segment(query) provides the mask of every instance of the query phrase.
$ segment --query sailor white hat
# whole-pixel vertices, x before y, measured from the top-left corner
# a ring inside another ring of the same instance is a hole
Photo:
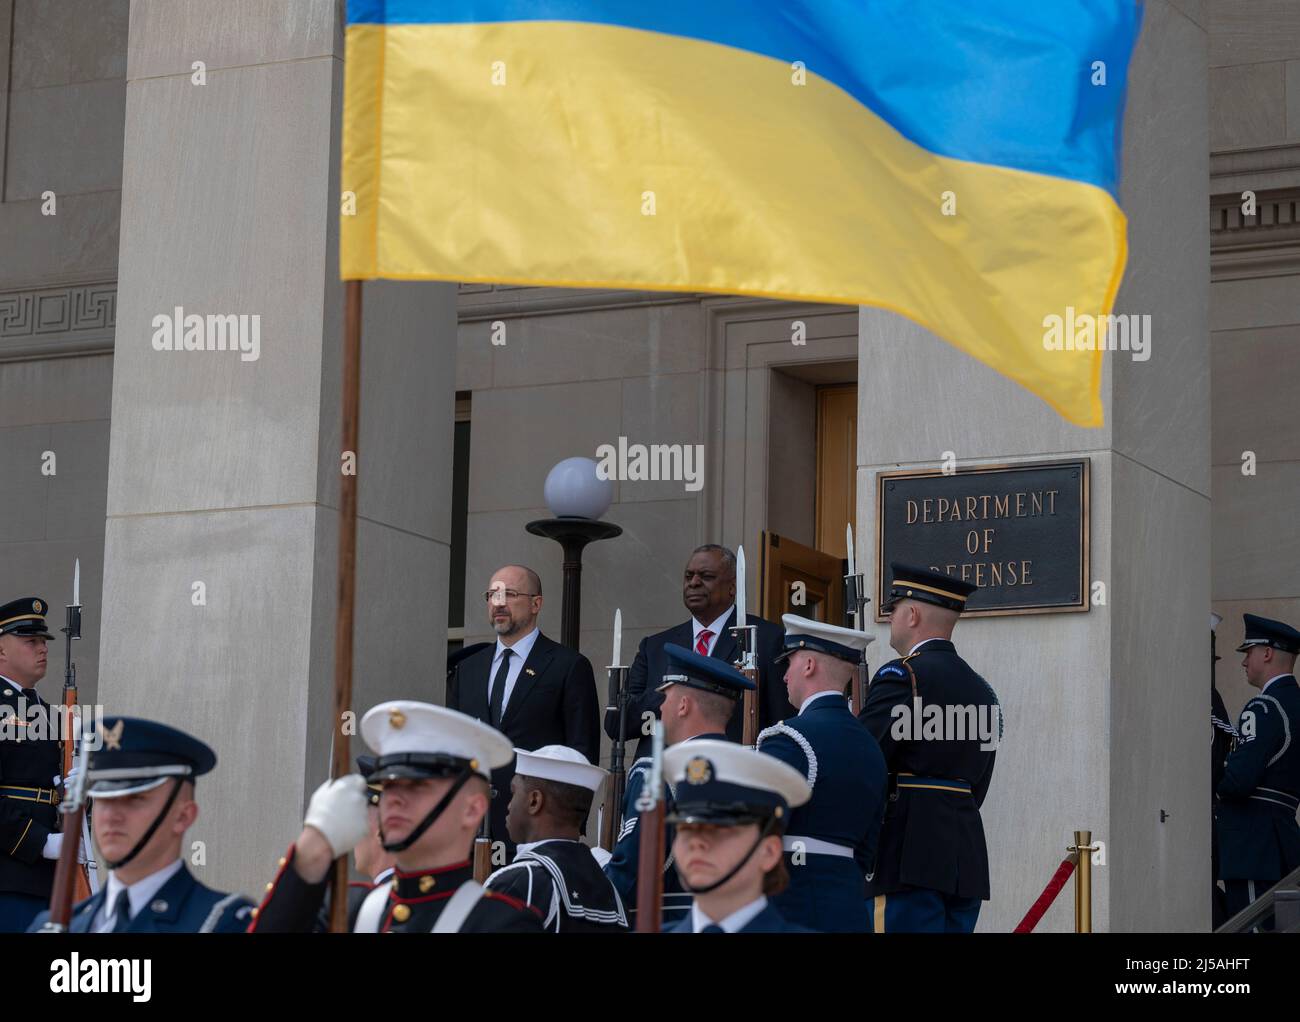
[[[573,748],[558,744],[544,746],[531,752],[516,748],[516,774],[548,780],[583,788],[595,792],[599,791],[606,777],[606,771],[602,768],[591,764],[582,753]]]

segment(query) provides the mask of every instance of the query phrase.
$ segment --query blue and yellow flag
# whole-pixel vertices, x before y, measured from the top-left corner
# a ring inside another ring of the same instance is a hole
[[[714,292],[887,307],[908,317],[1037,394],[1072,423],[1101,425],[1101,351],[1048,344],[1048,322],[1109,314],[1124,267],[1126,221],[1117,201],[1119,137],[1127,69],[1141,17],[1135,0],[424,0],[348,0],[342,189],[355,193],[355,214],[342,216],[340,266],[344,279],[398,278]]]

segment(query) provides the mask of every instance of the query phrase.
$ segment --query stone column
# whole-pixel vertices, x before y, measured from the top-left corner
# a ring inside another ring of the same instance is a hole
[[[100,699],[109,711],[154,717],[192,731],[218,750],[218,771],[197,787],[202,815],[189,837],[204,844],[200,878],[215,886],[255,891],[299,828],[305,797],[328,773],[338,518],[342,290],[337,271],[338,166],[342,84],[341,5],[329,0],[271,6],[250,0],[135,0],[131,8],[119,284],[105,551]],[[359,511],[355,708],[397,696],[441,699],[444,674],[456,322],[453,285],[379,283],[365,286]],[[257,351],[161,350],[157,317],[172,318],[178,306],[185,314],[245,316],[260,317]],[[196,83],[195,61],[204,62],[205,83]]]
[[[1120,199],[1129,219],[1130,259],[1115,313],[1151,314],[1151,358],[1139,363],[1127,352],[1108,353],[1103,381],[1106,427],[1090,431],[1068,425],[1038,399],[899,316],[864,308],[860,319],[859,522],[868,571],[876,539],[876,475],[896,468],[937,468],[945,450],[956,453],[959,467],[1086,456],[1091,459],[1091,577],[1105,584],[1106,602],[1085,613],[992,617],[959,622],[954,638],[959,651],[996,689],[1004,706],[1006,730],[983,815],[992,865],[992,899],[979,918],[981,931],[1008,931],[1027,910],[1063,856],[1075,829],[1088,829],[1106,845],[1106,865],[1093,868],[1095,930],[1195,930],[1209,927],[1210,890],[1207,633],[1210,602],[1210,536],[1206,31],[1167,0],[1151,0],[1130,74]],[[1072,929],[1072,896],[1066,889],[1038,928]],[[890,657],[887,626],[877,626],[874,665]]]

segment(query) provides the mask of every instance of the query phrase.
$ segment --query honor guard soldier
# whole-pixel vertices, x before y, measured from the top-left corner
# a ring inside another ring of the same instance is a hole
[[[797,715],[762,731],[758,737],[758,750],[786,763],[806,778],[812,796],[792,812],[783,841],[790,880],[788,889],[774,903],[785,918],[804,927],[829,932],[868,932],[864,879],[872,868],[886,800],[887,770],[877,739],[851,713],[844,693],[872,637],[863,632],[785,614],[785,646],[777,661],[786,660],[784,676],[791,704],[800,707]]]
[[[1293,668],[1300,648],[1300,632],[1282,622],[1245,614],[1245,641],[1238,647],[1249,684],[1261,691],[1245,704],[1239,721],[1237,746],[1228,757],[1218,787],[1217,829],[1219,840],[1219,866],[1225,885],[1226,911],[1232,917],[1300,864],[1300,829],[1295,818],[1300,801],[1300,694]]]
[[[768,899],[780,893],[787,881],[781,839],[792,810],[806,803],[812,792],[803,776],[795,769],[768,755],[726,741],[705,740],[676,746],[664,752],[664,777],[676,792],[675,808],[666,819],[676,827],[671,851],[683,887],[695,897],[688,915],[670,928],[670,932],[695,933],[811,932],[787,920]]]
[[[0,606],[0,932],[24,932],[42,909],[48,907],[60,844],[57,784],[62,765],[58,734],[52,733],[49,706],[34,689],[46,673],[48,632],[44,616],[49,606],[39,597],[26,597]]]
[[[207,888],[190,873],[182,857],[185,835],[200,813],[195,797],[195,780],[213,770],[217,757],[209,746],[181,730],[151,720],[117,717],[103,720],[96,749],[88,749],[86,795],[93,800],[92,833],[102,859],[111,872],[100,890],[74,907],[69,925],[70,932],[154,933],[243,932],[251,919],[252,901],[241,894],[227,894]],[[43,913],[31,927],[38,931],[49,913]]]
[[[666,747],[707,738],[726,741],[726,725],[747,691],[755,688],[754,684],[730,664],[671,643],[665,646],[667,669],[657,690],[664,695],[659,711]],[[636,760],[628,772],[622,810],[622,823],[612,856],[604,870],[617,890],[635,926],[636,892],[640,848],[639,815],[635,807],[650,771],[651,760],[647,757]],[[692,896],[681,887],[677,874],[671,869],[672,855],[669,851],[664,867],[662,922],[665,929],[687,916]],[[665,810],[672,811],[671,786],[665,797]],[[671,827],[665,834],[665,848],[672,848]]]
[[[606,770],[590,764],[578,750],[555,744],[530,752],[515,748],[516,772],[512,780],[506,822],[509,834],[517,849],[514,860],[491,875],[485,885],[489,890],[507,894],[532,906],[541,916],[547,932],[627,933],[627,918],[618,893],[581,837],[594,799],[606,779]]]
[[[370,780],[383,785],[378,808],[382,847],[397,858],[393,882],[374,888],[348,920],[352,932],[542,932],[541,918],[535,911],[510,896],[488,891],[473,881],[469,851],[488,807],[490,771],[509,765],[515,757],[504,734],[457,711],[414,701],[390,701],[371,708],[362,719],[362,736],[377,756]],[[279,872],[258,909],[248,932],[311,932],[323,900],[332,860],[354,849],[367,835],[367,780],[355,774],[321,784],[310,801],[302,833],[281,862]]]
[[[369,878],[368,880],[350,880],[348,887],[349,914],[354,916],[367,895],[377,887],[390,882],[395,871],[395,858],[383,848],[379,832],[379,815],[378,808],[382,785],[368,782],[366,790],[368,830],[367,835],[352,851],[356,871]],[[316,932],[328,932],[330,925],[330,892],[327,888],[325,899],[317,918]],[[355,759],[361,777],[368,777],[375,772],[375,756],[363,755]]]
[[[890,787],[873,876],[867,878],[873,932],[971,932],[989,890],[987,848],[979,811],[991,782],[996,747],[1001,735],[1001,714],[996,695],[986,681],[957,654],[950,635],[975,586],[925,568],[892,563],[893,582],[883,606],[890,619],[890,645],[902,656],[883,665],[873,677],[860,719],[878,740],[889,770]],[[945,733],[949,721],[962,722],[961,733]],[[937,734],[923,722],[941,720]],[[966,734],[966,721],[973,723],[976,734]]]

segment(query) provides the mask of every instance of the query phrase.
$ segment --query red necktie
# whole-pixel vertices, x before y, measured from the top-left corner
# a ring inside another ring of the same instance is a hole
[[[705,656],[709,656],[708,640],[712,637],[713,633],[708,629],[703,629],[699,634],[696,646],[696,652],[701,655]]]

